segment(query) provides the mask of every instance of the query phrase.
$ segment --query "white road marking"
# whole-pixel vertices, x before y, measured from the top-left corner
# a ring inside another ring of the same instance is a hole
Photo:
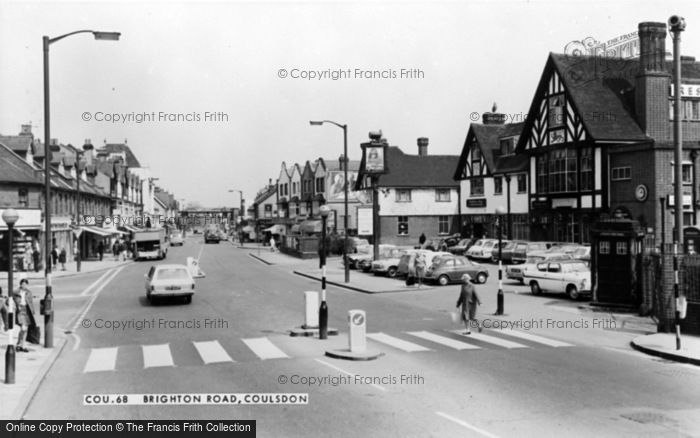
[[[205,364],[227,362],[234,362],[233,360],[220,344],[217,340],[212,341],[198,342],[193,342],[194,345]]]
[[[70,332],[75,333],[77,329],[81,326],[81,321],[83,321],[85,316],[92,306],[99,295],[104,289],[121,271],[124,267],[123,266],[109,272],[113,273],[107,278],[104,281],[95,291],[91,296],[90,300],[86,303],[82,311],[75,319],[72,325],[68,325]],[[80,343],[80,337],[74,335],[76,340],[72,348],[73,351],[77,351],[79,347]]]
[[[342,369],[334,365],[324,361],[320,359],[314,359],[318,362],[349,376],[352,377],[355,375]],[[385,388],[380,385],[374,384],[370,384],[370,387],[371,386],[382,391],[386,391],[386,388]]]
[[[465,342],[441,336],[425,331],[418,332],[407,332],[408,334],[433,342],[458,350],[476,349],[480,349],[481,347],[469,344]]]
[[[506,336],[510,336],[545,345],[553,347],[572,347],[575,345],[564,342],[547,338],[533,334],[521,332],[521,331],[512,330],[504,331],[506,330],[498,332]]]
[[[109,270],[102,275],[94,282],[83,291],[80,295],[84,296],[89,294],[90,291],[94,288],[113,271]]]
[[[249,339],[241,339],[259,358],[263,359],[288,358],[286,354],[272,343],[268,338],[253,338]]]
[[[430,351],[430,349],[414,343],[406,341],[387,335],[381,332],[379,333],[373,333],[365,335],[369,338],[407,352],[426,351]]]
[[[142,346],[144,361],[144,368],[174,366],[174,364],[170,349],[168,344],[160,344],[158,345],[154,345]]]
[[[498,436],[490,433],[482,429],[476,427],[464,421],[439,411],[435,411],[437,415],[447,419],[466,428],[478,433],[486,437],[493,438],[498,438]]]
[[[93,348],[90,352],[90,354],[83,371],[84,373],[102,371],[111,371],[115,369],[118,348],[114,347],[115,348]]]
[[[515,342],[509,341],[495,337],[486,335],[479,333],[472,332],[469,336],[469,338],[488,343],[509,349],[520,348],[528,348],[527,346]],[[456,333],[461,334],[462,332],[458,330],[452,332]]]

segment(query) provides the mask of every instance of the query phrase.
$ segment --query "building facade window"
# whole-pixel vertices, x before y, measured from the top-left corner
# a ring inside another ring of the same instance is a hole
[[[18,190],[19,206],[22,207],[27,207],[28,205],[28,190],[25,188],[21,188]]]
[[[411,190],[409,189],[397,189],[396,192],[396,202],[411,202]]]
[[[447,216],[439,216],[438,219],[438,224],[439,228],[438,233],[441,234],[448,234],[449,232],[449,217]]]
[[[548,185],[547,184],[547,155],[542,155],[537,157],[536,168],[536,187],[537,193],[546,193]]]
[[[549,193],[566,192],[573,192],[577,191],[577,165],[576,150],[573,148],[561,148],[550,153],[549,162]]]
[[[450,190],[448,189],[436,189],[435,192],[435,198],[436,202],[450,202]]]
[[[616,167],[611,169],[611,180],[614,181],[631,180],[631,167]]]
[[[501,139],[500,142],[500,154],[503,155],[510,155],[514,153],[514,145],[515,143],[514,138],[509,138],[505,139]]]
[[[688,164],[684,163],[682,165],[682,181],[684,185],[692,185],[693,183],[692,164]]]
[[[503,192],[503,178],[501,177],[494,177],[494,194],[497,195],[501,195]]]
[[[325,191],[325,180],[322,176],[321,178],[316,178],[316,192],[317,194],[326,192]]]
[[[398,216],[397,220],[398,224],[398,235],[407,235],[409,234],[408,221],[408,216]]]
[[[594,189],[594,175],[593,156],[593,152],[592,148],[582,148],[581,151],[581,191],[590,191]]]
[[[682,99],[681,104],[681,120],[700,120],[700,100],[696,99]],[[674,121],[674,111],[675,103],[672,99],[669,102],[669,119]]]
[[[484,179],[482,178],[477,178],[475,179],[471,179],[470,182],[470,192],[471,196],[483,196],[484,194]]]
[[[527,175],[523,174],[519,174],[521,175],[517,175],[517,192],[520,193],[525,193],[527,190]]]

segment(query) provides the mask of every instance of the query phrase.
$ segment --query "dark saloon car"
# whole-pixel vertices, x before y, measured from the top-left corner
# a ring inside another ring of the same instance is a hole
[[[426,280],[432,280],[442,286],[452,283],[461,282],[461,279],[464,274],[469,274],[474,282],[479,283],[485,283],[488,278],[488,271],[485,267],[462,256],[448,255],[444,255],[435,258],[427,271],[425,276]]]

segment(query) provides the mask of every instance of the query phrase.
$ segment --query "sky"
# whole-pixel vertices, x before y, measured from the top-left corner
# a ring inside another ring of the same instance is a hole
[[[360,144],[368,139],[368,132],[381,130],[390,143],[412,154],[417,153],[417,137],[429,137],[429,154],[460,155],[469,124],[496,105],[514,121],[526,115],[549,52],[563,53],[566,44],[589,37],[602,42],[636,31],[639,21],[666,22],[671,15],[683,15],[688,26],[682,37],[682,53],[700,58],[700,5],[695,1],[562,0],[430,2],[419,1],[145,2],[0,1],[0,134],[18,134],[22,124],[31,123],[36,138],[44,139],[42,39],[82,29],[121,32],[120,41],[97,41],[89,33],[72,36],[50,45],[51,137],[80,147],[87,138],[95,145],[127,142],[143,166],[148,166],[160,185],[180,199],[206,206],[239,206],[241,189],[248,206],[259,189],[279,176],[282,162],[303,164],[318,158],[337,159],[343,152],[342,130],[332,125],[310,126],[308,120],[329,120],[348,125],[348,156],[355,161],[361,158]],[[666,42],[667,52],[673,47],[669,36]]]

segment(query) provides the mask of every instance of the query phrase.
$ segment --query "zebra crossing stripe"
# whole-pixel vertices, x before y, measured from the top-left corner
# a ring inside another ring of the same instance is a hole
[[[83,371],[84,373],[102,371],[111,371],[115,369],[118,348],[114,347],[115,348],[95,348],[91,349],[89,357]]]
[[[442,336],[437,335],[426,331],[420,331],[418,332],[407,332],[408,334],[439,344],[458,350],[476,349],[480,349],[481,347],[470,344],[450,338]]]
[[[520,348],[529,348],[525,345],[491,336],[480,333],[473,332],[467,336],[471,339],[488,343],[509,349]],[[463,333],[458,330],[452,332],[459,333]]]
[[[142,346],[144,361],[144,368],[174,366],[174,364],[169,345],[167,344],[156,345]]]
[[[437,335],[433,333],[424,331],[420,332],[405,332],[412,335],[428,341],[458,350],[478,350],[482,348],[465,342],[464,342],[442,336]]]
[[[267,359],[286,358],[290,357],[277,347],[267,338],[263,337],[264,338],[259,338],[241,339],[259,358],[264,360]]]
[[[551,339],[536,335],[519,331],[513,330],[506,331],[501,331],[500,333],[505,335],[510,336],[537,343],[553,347],[573,347],[574,345],[560,341]]]
[[[233,360],[220,344],[217,340],[212,341],[198,342],[193,342],[194,345],[205,364],[227,362],[234,362]]]
[[[399,339],[385,334],[381,332],[365,335],[369,338],[381,343],[385,344],[407,352],[430,351],[430,349],[417,344]]]

